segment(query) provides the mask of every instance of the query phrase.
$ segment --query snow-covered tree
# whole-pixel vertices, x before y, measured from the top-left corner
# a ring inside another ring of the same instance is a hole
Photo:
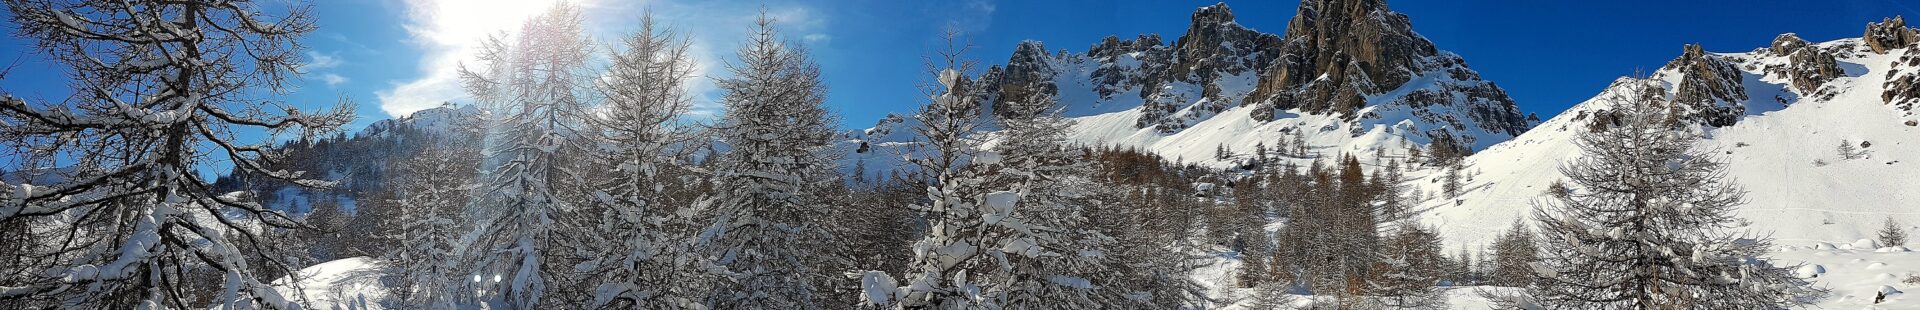
[[[826,93],[819,68],[800,46],[784,43],[774,28],[774,20],[762,12],[748,41],[737,52],[739,61],[728,65],[734,76],[718,81],[725,94],[722,102],[727,109],[716,130],[728,149],[716,159],[717,192],[703,203],[712,221],[699,235],[694,245],[710,262],[720,277],[706,301],[708,308],[812,309],[833,306],[820,304],[828,280],[843,279],[838,270],[821,269],[837,258],[830,255],[831,236],[822,222],[829,214],[830,195],[823,190],[840,182],[828,150],[832,138],[831,117],[822,105]]]
[[[1882,229],[1877,232],[1877,237],[1882,247],[1900,247],[1904,246],[1907,240],[1907,234],[1904,228],[1895,220],[1890,217],[1885,221]]]
[[[595,207],[585,210],[598,218],[576,224],[590,233],[580,236],[596,256],[576,269],[585,270],[597,285],[591,307],[634,307],[650,309],[693,308],[703,297],[697,291],[704,278],[693,266],[684,241],[690,236],[688,219],[676,213],[689,202],[674,200],[666,193],[688,176],[669,172],[681,164],[671,154],[689,133],[674,122],[689,109],[691,100],[686,88],[695,70],[686,39],[657,27],[650,12],[642,18],[640,32],[624,38],[595,89],[601,94],[603,112],[591,118],[603,142],[590,162],[607,170],[602,181],[592,183]]]
[[[281,158],[268,145],[289,132],[305,138],[331,131],[352,119],[350,108],[339,107],[313,114],[279,100],[288,77],[299,73],[302,51],[298,39],[314,29],[307,5],[298,3],[266,11],[245,2],[202,0],[160,1],[143,0],[109,1],[5,0],[15,35],[29,41],[70,75],[71,96],[53,102],[34,102],[11,95],[0,95],[0,142],[14,148],[22,167],[58,167],[63,177],[40,184],[0,184],[13,195],[0,203],[0,226],[29,231],[40,244],[30,246],[30,265],[31,273],[0,273],[0,299],[30,308],[201,308],[213,304],[285,309],[299,306],[261,280],[298,269],[298,262],[283,259],[284,244],[268,241],[271,236],[304,226],[286,214],[259,205],[249,193],[218,193],[198,170],[215,162],[270,179],[319,188],[331,183],[306,179],[302,172],[264,169]],[[270,137],[240,138],[242,132],[265,132]]]
[[[911,117],[922,125],[915,127],[917,148],[906,152],[919,181],[926,183],[926,201],[912,206],[927,222],[927,232],[913,244],[913,257],[897,288],[889,276],[885,282],[866,281],[867,303],[875,306],[918,309],[967,309],[973,307],[980,289],[967,281],[968,270],[980,268],[984,224],[980,213],[985,195],[983,170],[976,165],[997,160],[997,155],[981,155],[981,140],[977,136],[983,109],[978,97],[971,92],[971,81],[966,75],[973,63],[960,58],[968,47],[951,31],[946,37],[947,46],[940,54],[943,63],[932,66],[935,83],[924,88],[930,101]]]
[[[1125,271],[1108,262],[1107,247],[1116,240],[1091,226],[1087,217],[1097,194],[1091,165],[1086,160],[1086,153],[1069,144],[1066,135],[1072,131],[1073,122],[1059,115],[1056,103],[1049,95],[1032,96],[1031,102],[1009,102],[1002,105],[1007,111],[998,112],[1003,130],[993,150],[1002,158],[988,183],[992,188],[1008,188],[1020,197],[1012,206],[988,205],[999,209],[986,210],[988,233],[1001,236],[1002,243],[984,245],[998,250],[986,253],[998,267],[979,276],[988,286],[982,288],[989,298],[998,298],[1000,307],[1058,309],[1127,307],[1124,291],[1107,283]]]
[[[1531,291],[1546,308],[1615,309],[1778,309],[1803,302],[1815,289],[1788,270],[1758,257],[1768,251],[1769,239],[1729,231],[1737,225],[1731,211],[1742,204],[1742,191],[1727,181],[1724,165],[1709,153],[1692,149],[1699,136],[1690,127],[1667,121],[1664,93],[1653,81],[1631,81],[1626,91],[1602,97],[1615,117],[1613,126],[1582,133],[1577,142],[1584,154],[1560,168],[1572,184],[1554,186],[1548,199],[1536,207],[1534,216],[1543,239],[1539,276]]]
[[[1381,305],[1398,309],[1437,309],[1446,308],[1446,298],[1436,287],[1442,278],[1441,271],[1446,259],[1441,253],[1441,241],[1438,235],[1412,221],[1404,221],[1396,227],[1396,234],[1382,242],[1382,261],[1376,264],[1378,276],[1370,285],[1372,295],[1377,297]]]
[[[540,307],[555,283],[578,284],[554,277],[573,274],[572,250],[556,232],[558,220],[578,205],[565,197],[579,190],[581,175],[575,164],[592,143],[583,130],[588,115],[593,77],[586,69],[591,46],[581,25],[581,11],[576,7],[563,2],[524,22],[515,37],[495,37],[483,42],[480,58],[484,65],[478,71],[462,68],[463,84],[487,114],[489,127],[483,162],[483,184],[476,189],[476,203],[466,213],[466,221],[473,226],[473,232],[463,238],[464,246],[455,248],[473,277],[501,279],[498,283],[477,284],[475,290],[489,292],[481,299],[523,309]]]
[[[1490,267],[1485,270],[1492,285],[1514,287],[1527,287],[1536,277],[1532,264],[1538,261],[1539,254],[1533,232],[1521,221],[1517,220],[1508,230],[1497,237],[1492,246],[1491,256],[1484,258],[1486,264]]]
[[[1449,165],[1444,167],[1445,171],[1442,177],[1442,191],[1445,196],[1450,199],[1458,199],[1463,192],[1464,188],[1463,179],[1461,172],[1462,167],[1458,165]]]
[[[479,153],[468,144],[456,143],[449,146],[428,147],[419,154],[398,163],[390,183],[394,188],[394,201],[389,202],[400,209],[396,221],[400,223],[399,247],[386,255],[387,261],[398,269],[399,284],[393,289],[404,307],[416,309],[450,309],[461,301],[459,286],[465,275],[454,262],[459,261],[453,256],[456,238],[468,230],[459,217],[471,200],[468,195],[474,187],[475,175],[478,170]]]
[[[1840,157],[1847,160],[1858,159],[1864,158],[1866,155],[1865,151],[1859,150],[1856,146],[1846,139],[1842,139],[1836,149],[1837,152]]]

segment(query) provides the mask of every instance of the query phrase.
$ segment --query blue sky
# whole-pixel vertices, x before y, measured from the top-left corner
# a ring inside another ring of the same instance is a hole
[[[910,111],[922,103],[917,86],[925,80],[921,57],[937,45],[940,31],[950,26],[967,32],[976,46],[971,56],[985,64],[1003,63],[1017,42],[1028,39],[1045,41],[1049,49],[1080,52],[1106,35],[1160,34],[1170,43],[1185,30],[1192,10],[1216,1],[994,1],[972,0],[940,1],[854,0],[816,1],[652,1],[583,0],[593,37],[606,42],[635,28],[639,12],[652,8],[663,22],[693,35],[696,53],[710,76],[722,75],[732,49],[761,7],[782,20],[786,35],[808,46],[822,65],[831,90],[828,103],[844,128],[866,127],[886,113]],[[1865,23],[1894,15],[1920,17],[1919,4],[1905,0],[1822,1],[1648,1],[1644,0],[1600,1],[1465,0],[1461,1],[1390,1],[1390,7],[1411,17],[1415,29],[1442,48],[1463,56],[1470,66],[1507,90],[1525,111],[1549,116],[1593,95],[1610,80],[1639,68],[1652,69],[1679,54],[1682,43],[1702,43],[1709,51],[1736,52],[1766,46],[1778,33],[1795,32],[1813,42],[1860,36]],[[287,99],[301,106],[326,106],[344,98],[356,104],[360,119],[350,129],[446,101],[465,102],[450,73],[483,35],[508,30],[553,0],[330,0],[313,2],[321,29],[303,39],[310,49],[308,73]],[[10,36],[0,39],[0,54],[18,66],[0,84],[0,90],[28,97],[55,100],[65,95],[65,73],[33,52],[29,42]],[[1228,1],[1240,23],[1266,32],[1281,33],[1297,2],[1279,1]],[[708,83],[697,83],[699,114],[715,114],[717,93]]]

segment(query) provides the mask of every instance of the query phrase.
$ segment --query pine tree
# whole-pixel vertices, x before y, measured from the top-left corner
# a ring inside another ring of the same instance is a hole
[[[408,308],[423,309],[450,309],[454,307],[462,273],[458,271],[453,255],[456,237],[468,228],[459,221],[462,211],[471,200],[468,194],[473,187],[475,174],[478,170],[479,156],[469,145],[455,143],[452,147],[430,147],[416,156],[398,163],[395,176],[388,183],[394,185],[397,197],[391,203],[400,207],[398,220],[401,224],[400,247],[389,254],[386,260],[398,268],[400,283],[397,290],[401,303]]]
[[[1042,95],[1029,102],[1008,102],[1000,120],[1004,133],[1002,143],[996,144],[994,150],[1002,159],[988,185],[997,188],[1007,188],[1020,197],[1008,210],[989,210],[1002,213],[1007,217],[988,222],[990,234],[1000,234],[1005,243],[985,245],[1000,251],[987,253],[999,267],[979,277],[987,283],[984,294],[1001,300],[996,306],[1015,308],[1069,309],[1084,308],[1112,308],[1128,306],[1125,292],[1110,287],[1104,283],[1123,271],[1106,259],[1107,247],[1116,241],[1089,224],[1088,212],[1097,202],[1092,168],[1087,162],[1085,153],[1070,146],[1067,137],[1074,123],[1058,114],[1058,107],[1050,96]]]
[[[1450,199],[1458,199],[1463,192],[1464,186],[1461,173],[1462,167],[1455,165],[1453,166],[1446,166],[1442,181],[1442,190],[1445,196]]]
[[[1635,81],[1626,92],[1605,96],[1618,119],[1615,126],[1584,133],[1576,140],[1585,154],[1560,168],[1572,183],[1552,189],[1549,202],[1537,207],[1534,216],[1543,239],[1540,276],[1531,291],[1546,308],[1605,308],[1776,309],[1799,303],[1812,289],[1806,281],[1795,277],[1787,267],[1779,267],[1756,257],[1767,252],[1767,238],[1725,232],[1735,226],[1732,210],[1742,204],[1740,189],[1724,181],[1725,167],[1709,154],[1692,150],[1698,135],[1666,120],[1659,87],[1652,81]]]
[[[985,224],[981,218],[985,190],[981,184],[985,179],[981,166],[999,160],[995,154],[981,154],[981,142],[974,132],[979,128],[983,105],[972,91],[972,80],[968,75],[973,63],[961,57],[971,46],[960,41],[955,33],[947,33],[947,46],[938,54],[942,64],[929,64],[935,83],[924,88],[928,101],[913,118],[923,124],[913,129],[922,150],[905,154],[918,169],[914,169],[927,188],[925,202],[910,207],[927,221],[927,234],[914,244],[914,256],[896,288],[891,277],[885,277],[885,284],[870,280],[865,288],[870,306],[894,306],[898,308],[932,308],[936,310],[953,310],[972,307],[980,292],[976,285],[962,282],[969,273],[985,266],[980,258]]]
[[[748,41],[737,50],[738,62],[727,65],[734,77],[718,81],[727,111],[721,121],[718,136],[731,148],[719,156],[715,172],[717,193],[702,203],[711,217],[711,224],[701,231],[695,242],[696,251],[710,259],[720,278],[706,300],[707,308],[730,308],[814,309],[830,306],[821,304],[827,281],[842,278],[837,270],[818,269],[839,258],[828,255],[832,237],[820,221],[829,216],[829,195],[823,189],[839,182],[828,149],[833,133],[830,127],[832,120],[822,105],[826,92],[818,67],[801,47],[783,42],[774,27],[775,21],[763,11]]]
[[[299,38],[315,29],[309,5],[289,2],[269,10],[223,1],[88,1],[6,0],[15,36],[31,43],[73,80],[69,98],[36,104],[9,94],[0,99],[0,142],[17,148],[21,167],[62,167],[65,173],[59,181],[35,185],[0,183],[13,197],[0,205],[0,226],[17,230],[26,225],[61,233],[60,243],[32,249],[28,265],[8,266],[33,272],[0,274],[0,286],[8,287],[0,298],[23,308],[203,308],[211,305],[284,309],[298,306],[264,280],[301,268],[277,235],[307,226],[284,213],[261,205],[250,192],[219,192],[199,172],[208,165],[226,165],[262,181],[283,182],[310,188],[325,188],[334,184],[312,179],[308,173],[265,168],[284,159],[268,145],[289,133],[308,138],[332,132],[353,119],[350,108],[300,109],[282,100],[288,77],[297,74],[303,51]],[[239,133],[269,133],[250,139]]]
[[[1902,247],[1906,244],[1907,234],[1904,228],[1900,227],[1899,223],[1889,216],[1885,222],[1882,229],[1878,233],[1878,240],[1883,247]]]
[[[499,36],[484,42],[480,58],[487,65],[482,71],[462,70],[463,81],[469,93],[488,112],[490,125],[484,156],[486,183],[476,189],[478,202],[466,214],[466,222],[473,224],[474,243],[456,248],[468,271],[480,276],[495,275],[504,283],[481,284],[479,289],[489,292],[481,299],[501,301],[515,308],[558,306],[559,299],[547,299],[550,289],[559,288],[570,295],[579,293],[560,286],[578,284],[579,280],[557,278],[571,275],[576,257],[563,250],[571,244],[560,230],[576,228],[570,225],[556,225],[582,204],[568,196],[578,194],[582,173],[575,165],[594,141],[582,135],[588,114],[592,75],[586,73],[590,47],[581,24],[581,13],[578,8],[563,2],[524,22],[517,36],[510,41]]]
[[[599,253],[577,268],[589,271],[596,286],[590,307],[634,307],[652,309],[686,308],[698,305],[700,286],[706,279],[689,264],[692,259],[683,242],[691,235],[689,220],[675,213],[691,203],[669,195],[669,191],[685,182],[681,169],[670,147],[691,134],[673,123],[692,106],[687,86],[695,70],[686,39],[657,27],[650,11],[643,16],[640,31],[623,39],[619,50],[611,55],[607,71],[594,88],[604,99],[605,112],[589,119],[598,130],[601,151],[589,161],[600,167],[610,167],[593,187],[595,207],[585,210],[593,219],[575,224],[590,232],[579,237]]]
[[[1849,160],[1862,158],[1863,154],[1855,148],[1855,146],[1847,140],[1843,139],[1840,143],[1836,150],[1841,158]]]
[[[1372,295],[1380,297],[1383,305],[1392,308],[1419,309],[1437,309],[1446,308],[1446,298],[1435,288],[1442,277],[1441,271],[1446,263],[1446,259],[1441,253],[1441,239],[1433,232],[1410,221],[1404,221],[1396,227],[1397,233],[1383,242],[1382,259],[1375,267],[1380,275],[1370,285]]]
[[[1497,237],[1493,245],[1491,257],[1485,258],[1490,268],[1485,269],[1492,285],[1512,287],[1525,287],[1532,283],[1536,276],[1532,265],[1538,261],[1539,253],[1532,233],[1523,222],[1516,220],[1512,227]]]

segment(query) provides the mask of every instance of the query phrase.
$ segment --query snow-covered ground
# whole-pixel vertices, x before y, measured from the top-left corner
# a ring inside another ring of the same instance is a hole
[[[381,279],[391,272],[380,260],[367,257],[355,257],[327,262],[307,267],[300,271],[301,279],[296,286],[284,277],[274,282],[275,287],[290,298],[303,298],[312,306],[307,309],[330,310],[334,309],[351,310],[365,310],[386,309],[388,291]],[[302,294],[291,294],[296,291]]]
[[[1799,265],[1798,274],[1809,277],[1815,286],[1829,290],[1829,295],[1809,305],[1798,307],[1804,309],[1920,309],[1920,296],[1910,296],[1904,293],[1920,291],[1920,270],[1920,252],[1913,252],[1904,247],[1891,247],[1879,248],[1872,239],[1845,243],[1817,242],[1782,242],[1769,257],[1776,265],[1787,266]],[[1220,256],[1214,264],[1197,271],[1194,278],[1208,288],[1210,297],[1222,302],[1221,309],[1248,309],[1254,290],[1230,288],[1239,263],[1230,256]],[[1441,287],[1451,309],[1494,309],[1493,303],[1483,296],[1482,292],[1503,293],[1515,292],[1516,288],[1481,286]],[[1877,304],[1873,303],[1876,291],[1888,291],[1885,302]],[[1313,301],[1303,296],[1297,296],[1296,307],[1310,305]],[[1910,278],[1916,278],[1912,284],[1905,281]]]

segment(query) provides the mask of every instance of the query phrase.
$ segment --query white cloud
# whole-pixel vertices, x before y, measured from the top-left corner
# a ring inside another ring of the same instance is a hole
[[[331,73],[327,73],[320,75],[320,79],[330,88],[343,84],[350,80],[346,77]]]
[[[391,116],[404,116],[416,111],[439,106],[443,102],[459,100],[465,97],[458,83],[458,68],[462,62],[471,62],[478,49],[479,42],[490,35],[508,33],[526,19],[552,6],[558,0],[404,0],[407,11],[405,28],[413,43],[425,51],[418,63],[422,76],[415,80],[398,83],[385,90],[376,92],[381,109]]]
[[[339,66],[343,62],[337,57],[329,54],[325,54],[314,51],[309,51],[306,53],[310,60],[299,67],[304,70],[313,70],[333,68]]]
[[[388,89],[376,92],[383,111],[392,116],[402,116],[420,110],[439,106],[442,102],[466,100],[466,96],[458,81],[458,67],[463,62],[471,63],[480,41],[490,35],[509,33],[528,17],[544,11],[559,0],[404,0],[408,10],[406,28],[414,43],[426,51],[419,63],[420,78],[396,83]],[[725,71],[724,59],[731,59],[733,48],[744,38],[762,4],[701,1],[642,1],[589,0],[571,2],[584,8],[588,34],[600,42],[613,42],[637,30],[641,13],[651,8],[658,23],[684,34],[691,41],[690,52],[700,67],[689,90],[697,95],[693,116],[712,115],[718,111],[716,92],[710,78]],[[823,33],[827,20],[806,7],[767,7],[768,14],[781,22],[779,26],[784,35],[814,44],[826,43],[830,37]]]

